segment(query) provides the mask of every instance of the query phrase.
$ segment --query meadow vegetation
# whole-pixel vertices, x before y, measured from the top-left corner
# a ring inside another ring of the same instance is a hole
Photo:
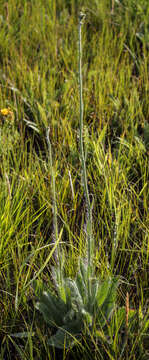
[[[149,7],[148,0],[91,0],[32,0],[8,0],[0,3],[0,184],[0,304],[0,360],[21,359],[25,360],[66,359],[80,359],[147,360],[149,356],[149,188],[149,108],[148,104],[149,82]],[[106,284],[107,279],[120,279],[116,300],[116,313],[100,330],[90,325],[84,330],[73,348],[65,346],[62,350],[47,343],[50,337],[55,335],[55,330],[45,322],[40,312],[36,309],[38,300],[43,291],[48,289],[55,293],[53,273],[57,263],[57,249],[61,249],[61,260],[65,277],[75,279],[79,266],[79,261],[85,259],[87,248],[87,213],[80,150],[80,130],[79,115],[80,111],[78,61],[78,15],[81,8],[85,12],[86,18],[82,30],[82,66],[84,111],[83,140],[86,160],[87,182],[92,210],[92,226],[95,245],[93,262],[96,275]],[[55,205],[58,234],[55,233],[55,221],[53,227],[53,209]],[[52,154],[52,165],[49,159],[49,144],[47,140],[47,128]],[[52,178],[56,184],[51,186]]]

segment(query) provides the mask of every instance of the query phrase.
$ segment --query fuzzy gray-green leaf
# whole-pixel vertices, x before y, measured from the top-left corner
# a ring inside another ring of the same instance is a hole
[[[59,329],[58,330],[55,335],[51,336],[49,340],[48,339],[48,344],[57,348],[63,349],[64,347],[67,348],[74,346],[75,343],[80,339],[81,339],[82,326],[83,324],[82,318],[78,317],[79,318],[75,319],[71,322]]]
[[[55,323],[56,325],[61,326],[63,323],[63,318],[64,314],[66,314],[68,310],[67,305],[59,298],[49,292],[44,292],[40,300],[36,305],[36,307],[43,315],[46,322],[51,324],[51,322]]]

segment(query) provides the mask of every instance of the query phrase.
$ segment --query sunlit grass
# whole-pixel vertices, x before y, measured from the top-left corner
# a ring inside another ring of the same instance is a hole
[[[85,255],[85,208],[79,154],[79,117],[77,32],[78,6],[76,1],[24,1],[8,0],[5,6],[0,5],[0,64],[0,203],[0,231],[1,235],[0,250],[1,313],[0,317],[1,343],[1,359],[18,358],[19,354],[22,359],[56,359],[58,354],[47,345],[48,330],[34,310],[35,299],[32,280],[38,275],[38,281],[51,287],[51,265],[55,264],[52,256],[46,264],[48,257],[53,248],[53,233],[51,176],[48,165],[48,154],[45,128],[50,126],[50,140],[52,144],[54,163],[58,219],[58,227],[63,229],[63,246],[65,253],[65,271],[68,276],[75,276],[78,257]],[[84,7],[86,18],[82,35],[83,49],[83,60],[84,140],[86,152],[87,174],[90,197],[94,198],[93,214],[95,246],[95,263],[97,271],[102,277],[113,274],[122,276],[123,282],[118,298],[119,305],[125,306],[125,294],[129,291],[130,307],[142,313],[138,329],[135,323],[129,338],[128,351],[128,359],[147,359],[148,328],[144,327],[148,322],[147,303],[149,295],[149,225],[148,209],[149,193],[148,187],[149,173],[148,160],[149,138],[148,119],[149,115],[148,102],[148,22],[149,6],[146,0],[132,1],[86,1],[82,0],[78,5]],[[104,343],[102,350],[90,335],[95,358],[120,359],[120,346],[117,332],[112,348]],[[91,359],[93,354],[84,338],[82,342],[86,358]],[[72,356],[81,356],[81,346]],[[24,333],[26,337],[12,337],[17,333]],[[66,360],[69,355],[66,350],[62,356]],[[109,335],[112,341],[112,334],[109,328]],[[8,109],[12,113],[5,114]]]

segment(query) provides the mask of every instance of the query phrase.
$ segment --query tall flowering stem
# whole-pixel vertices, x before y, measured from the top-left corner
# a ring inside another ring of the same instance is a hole
[[[79,80],[80,100],[80,154],[82,170],[83,180],[84,191],[86,203],[87,213],[87,233],[88,247],[87,251],[88,261],[88,267],[89,275],[91,275],[93,271],[93,266],[92,262],[93,256],[93,244],[92,223],[92,208],[90,200],[88,187],[87,180],[86,164],[84,151],[83,144],[83,95],[82,74],[82,46],[81,29],[85,18],[85,14],[82,12],[80,12],[79,17],[79,69]]]

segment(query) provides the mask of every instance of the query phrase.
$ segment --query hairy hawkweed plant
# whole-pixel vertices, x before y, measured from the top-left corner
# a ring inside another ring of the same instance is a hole
[[[56,334],[50,337],[48,343],[58,348],[71,347],[81,340],[82,333],[87,331],[89,336],[91,331],[96,338],[100,336],[101,331],[97,331],[98,329],[106,331],[109,321],[115,309],[116,295],[119,282],[118,278],[110,277],[102,282],[96,275],[93,261],[94,253],[94,244],[92,226],[92,205],[90,199],[87,181],[87,177],[86,164],[83,145],[83,102],[82,79],[82,52],[81,29],[85,17],[84,13],[80,12],[79,17],[79,79],[80,101],[80,156],[83,179],[84,193],[86,204],[87,219],[86,220],[87,247],[86,258],[80,259],[78,272],[74,279],[64,277],[62,249],[58,243],[57,252],[57,265],[52,270],[53,279],[55,286],[55,294],[50,290],[44,292],[35,306],[42,314],[44,319],[49,325],[57,328]],[[49,151],[49,158],[53,199],[53,210],[54,228],[55,240],[58,241],[57,208],[56,201],[55,178],[54,170],[52,160],[52,151],[48,128],[47,133],[47,140]]]

